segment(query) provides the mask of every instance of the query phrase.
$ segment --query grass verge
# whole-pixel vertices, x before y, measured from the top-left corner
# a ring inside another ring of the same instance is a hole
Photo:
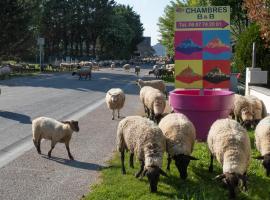
[[[180,180],[177,170],[172,161],[171,172],[169,172],[169,178],[161,177],[158,186],[158,192],[152,195],[149,191],[149,186],[146,176],[141,180],[135,178],[134,175],[139,168],[138,162],[135,163],[135,169],[131,169],[128,165],[128,154],[126,154],[125,164],[127,171],[127,175],[122,175],[120,162],[119,153],[115,153],[113,158],[109,162],[109,166],[101,170],[102,182],[91,187],[91,191],[83,200],[115,200],[126,199],[131,200],[135,199],[150,200],[164,200],[171,199],[176,200],[180,199],[189,200],[219,200],[228,199],[228,192],[219,181],[213,180],[214,177],[222,172],[221,166],[215,161],[214,164],[214,171],[212,174],[208,172],[209,156],[206,143],[196,143],[193,154],[193,155],[201,160],[197,161],[191,161],[188,171],[188,176],[187,180]],[[240,191],[237,196],[237,199],[258,200],[265,200],[270,199],[270,178],[265,177],[265,172],[260,162],[252,158],[248,173],[248,191],[246,192]],[[259,155],[254,146],[254,135],[253,131],[249,131],[252,147],[252,156]],[[166,155],[163,162],[163,169],[165,169],[166,159]]]

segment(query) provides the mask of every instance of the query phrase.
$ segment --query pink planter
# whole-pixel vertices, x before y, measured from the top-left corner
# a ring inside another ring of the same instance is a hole
[[[196,129],[196,136],[199,141],[206,141],[208,132],[213,122],[220,118],[224,118],[228,117],[232,107],[233,103],[234,93],[230,91],[224,90],[216,90],[204,89],[204,95],[200,95],[200,89],[176,89],[178,90],[171,91],[169,96],[169,100],[170,104],[174,111],[178,113],[182,113],[188,117],[193,123]]]

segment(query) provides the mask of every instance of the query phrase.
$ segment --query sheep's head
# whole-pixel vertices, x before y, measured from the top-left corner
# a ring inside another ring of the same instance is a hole
[[[266,175],[269,176],[270,176],[270,153],[267,154],[263,156],[254,157],[256,158],[254,159],[263,160],[262,165],[263,163],[263,165],[266,170]]]
[[[175,159],[175,164],[180,174],[180,176],[182,179],[186,179],[187,177],[187,168],[189,164],[190,160],[198,160],[198,159],[192,156],[181,154],[173,156],[174,161]]]
[[[139,79],[134,82],[136,82],[136,86],[137,84],[140,88],[141,87],[141,83],[142,81],[143,80]]]
[[[114,103],[118,102],[119,98],[120,98],[120,94],[112,94],[108,93],[111,95],[111,102]]]
[[[166,177],[168,177],[168,176],[162,169],[157,166],[153,166],[145,168],[143,172],[143,176],[145,176],[146,175],[148,179],[150,186],[150,192],[157,192],[157,185],[159,180],[160,174]]]
[[[242,125],[247,128],[247,127],[251,127],[253,124],[253,113],[246,107],[242,109],[241,110],[241,117],[243,121]]]
[[[229,197],[230,199],[234,199],[236,196],[235,192],[241,180],[243,182],[243,186],[244,186],[246,190],[246,183],[247,179],[246,175],[242,175],[237,173],[223,173],[223,174],[217,176],[214,178],[218,180],[222,180],[222,181],[228,189],[229,191]]]
[[[65,124],[69,124],[72,130],[76,132],[79,132],[79,128],[78,121],[70,120],[72,121],[60,121]]]

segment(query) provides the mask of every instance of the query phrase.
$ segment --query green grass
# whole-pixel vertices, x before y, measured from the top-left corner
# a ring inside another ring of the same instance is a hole
[[[170,83],[174,83],[175,82],[175,78],[170,76],[171,77],[167,77],[167,76],[163,78],[164,81]]]
[[[134,175],[139,168],[138,162],[135,163],[135,169],[132,169],[128,166],[129,154],[126,154],[125,164],[127,172],[127,175],[122,175],[120,162],[119,153],[115,153],[114,157],[109,162],[109,166],[103,169],[101,173],[101,182],[91,187],[91,192],[83,200],[117,200],[121,199],[130,200],[136,199],[149,200],[163,200],[168,199],[176,200],[180,199],[189,200],[219,200],[228,199],[228,192],[219,181],[213,179],[214,177],[222,172],[220,165],[215,160],[214,165],[214,171],[212,174],[208,172],[209,158],[208,150],[205,143],[196,143],[193,155],[201,160],[197,161],[191,161],[188,171],[188,176],[187,180],[180,180],[179,176],[173,161],[171,167],[171,172],[169,173],[169,178],[161,177],[158,186],[158,192],[152,195],[149,191],[149,186],[146,176],[141,180],[135,178]],[[256,160],[252,159],[248,174],[248,192],[239,192],[236,199],[259,200],[265,200],[270,199],[270,178],[265,177],[265,172],[260,162]],[[258,155],[254,148],[254,139],[253,132],[249,131],[252,147],[252,156]],[[163,164],[163,169],[165,169],[166,161],[166,155]]]

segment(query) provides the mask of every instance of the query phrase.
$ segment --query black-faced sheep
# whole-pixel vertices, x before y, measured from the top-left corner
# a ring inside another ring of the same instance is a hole
[[[76,71],[78,72],[74,72],[73,71],[72,76],[77,75],[79,76],[79,80],[81,80],[84,75],[86,81],[88,77],[89,81],[90,80],[92,76],[92,67],[90,66],[87,66],[80,68]]]
[[[261,156],[255,157],[255,158],[259,160],[263,160],[262,164],[266,170],[266,175],[269,176],[270,176],[270,116],[266,117],[260,121],[255,130],[255,142],[257,150],[261,153]]]
[[[140,91],[140,99],[143,104],[145,111],[145,112],[149,118],[157,123],[159,122],[161,118],[166,106],[166,102],[164,94],[159,91],[159,90],[149,86],[144,86]]]
[[[120,118],[120,109],[122,109],[124,105],[125,101],[125,95],[122,89],[118,88],[111,88],[106,94],[106,99],[105,97],[106,103],[108,108],[112,110],[112,120],[114,120],[115,110],[119,111],[118,112],[118,118]]]
[[[190,120],[184,115],[179,113],[172,113],[167,115],[160,121],[159,126],[163,133],[166,139],[166,150],[168,154],[168,159],[167,170],[171,170],[170,169],[171,158],[175,160],[175,164],[179,172],[182,179],[186,179],[187,175],[187,168],[189,164],[190,160],[199,160],[191,155],[195,141],[196,135],[196,131],[194,126]]]
[[[208,145],[211,155],[211,159],[209,169],[211,173],[213,170],[213,158],[215,157],[222,166],[223,170],[222,174],[217,176],[216,179],[222,180],[228,188],[229,192],[230,198],[235,198],[235,191],[240,179],[243,183],[244,189],[247,189],[246,183],[247,179],[247,169],[249,165],[250,160],[251,152],[250,140],[246,130],[239,123],[234,120],[230,119],[221,119],[214,122],[211,127],[208,136],[207,141]]]
[[[124,165],[125,151],[128,150],[130,151],[130,167],[134,168],[133,163],[134,153],[141,164],[140,170],[136,173],[136,177],[144,176],[146,175],[150,184],[150,192],[156,192],[160,174],[166,176],[168,175],[161,169],[162,165],[162,160],[166,142],[162,132],[156,124],[148,119],[140,116],[129,116],[124,119],[120,121],[118,126],[117,133],[117,148],[120,153],[121,151],[121,159],[122,173],[126,174],[125,166]]]
[[[51,118],[45,117],[40,117],[35,119],[32,122],[32,126],[33,142],[39,154],[41,154],[40,143],[41,145],[41,140],[44,139],[51,140],[51,148],[49,152],[48,151],[48,156],[51,157],[51,153],[57,142],[64,143],[65,143],[69,158],[72,160],[74,159],[70,152],[69,145],[70,140],[74,131],[78,133],[79,129],[78,121],[72,121],[74,120],[61,122]]]

